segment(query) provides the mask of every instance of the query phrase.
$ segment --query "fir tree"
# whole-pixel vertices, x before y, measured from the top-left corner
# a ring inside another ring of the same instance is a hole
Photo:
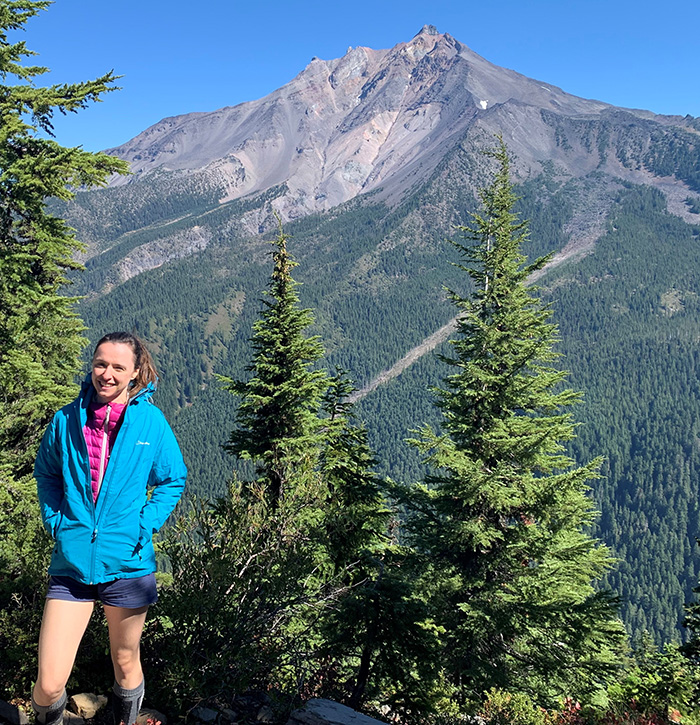
[[[599,459],[577,468],[565,451],[565,443],[574,437],[574,425],[566,409],[580,397],[561,385],[566,373],[555,368],[557,328],[551,321],[551,312],[525,283],[530,275],[545,264],[546,257],[527,265],[521,250],[528,228],[513,212],[515,199],[509,175],[509,157],[502,141],[489,153],[499,165],[493,183],[480,193],[483,209],[462,231],[463,241],[454,243],[464,261],[458,266],[471,277],[475,290],[468,296],[448,292],[460,312],[453,356],[443,358],[452,369],[436,402],[444,417],[441,435],[425,426],[416,442],[434,472],[408,496],[414,542],[428,562],[427,578],[437,621],[445,628],[443,657],[447,673],[463,702],[477,700],[490,686],[525,689],[543,698],[564,694],[569,685],[579,693],[599,687],[615,664],[613,652],[622,635],[611,596],[592,587],[612,564],[608,550],[585,533],[594,517],[585,482],[598,476]]]
[[[163,611],[172,618],[173,631],[166,630],[158,647],[169,655],[160,661],[159,679],[185,703],[197,699],[225,680],[237,689],[274,687],[291,692],[307,675],[312,652],[317,648],[317,624],[325,602],[336,598],[336,578],[328,556],[324,510],[329,496],[319,466],[325,431],[321,416],[321,401],[328,384],[326,373],[313,367],[323,355],[318,338],[304,336],[313,319],[310,309],[301,309],[292,272],[296,265],[287,252],[287,238],[281,230],[275,244],[268,297],[263,300],[263,311],[253,327],[253,359],[246,369],[252,374],[246,382],[219,376],[225,387],[240,398],[235,427],[225,448],[240,460],[253,464],[234,477],[226,496],[212,503],[195,503],[166,537],[163,547],[172,564],[174,582],[162,598]],[[192,664],[180,646],[182,641],[194,642],[197,650],[197,676],[192,676]],[[194,680],[195,692],[186,684]]]
[[[383,491],[387,486],[375,471],[376,460],[368,442],[366,429],[353,420],[352,405],[348,400],[354,388],[341,370],[331,379],[323,401],[324,413],[324,439],[320,463],[320,469],[328,491],[325,519],[328,552],[336,572],[346,572],[350,579],[358,581],[365,578],[361,563],[382,554],[388,542],[388,530],[393,515],[386,503]]]
[[[342,670],[335,675],[344,682],[352,682],[351,693],[330,692],[335,696],[348,696],[348,704],[357,709],[363,700],[370,677],[370,671],[381,642],[382,581],[385,558],[389,548],[388,529],[391,513],[384,502],[381,479],[373,470],[376,462],[369,445],[365,428],[352,424],[351,417],[352,404],[347,401],[354,388],[341,371],[332,379],[323,401],[327,416],[325,443],[321,459],[321,471],[329,493],[324,518],[327,551],[335,572],[346,590],[324,619],[322,652]]]
[[[18,478],[30,472],[38,440],[52,413],[76,392],[73,386],[83,343],[81,323],[73,310],[74,299],[61,294],[67,271],[80,267],[73,259],[74,252],[82,248],[65,222],[47,212],[46,203],[49,198],[70,199],[77,187],[102,184],[110,173],[127,171],[125,162],[105,154],[94,154],[78,148],[64,148],[51,138],[54,113],[76,112],[111,89],[115,78],[112,72],[90,82],[37,88],[33,80],[49,69],[21,64],[23,58],[34,55],[23,42],[10,43],[7,32],[21,29],[27,20],[51,4],[47,1],[6,1],[0,2],[0,74],[4,84],[14,77],[15,83],[0,86],[0,386],[0,470]]]
[[[60,146],[52,137],[54,113],[77,112],[112,89],[115,77],[111,72],[95,80],[82,83],[39,87],[34,80],[49,70],[43,67],[23,64],[24,59],[35,55],[23,41],[11,42],[8,34],[21,30],[27,21],[52,3],[42,0],[0,0],[0,610],[0,649],[5,653],[0,668],[8,667],[6,681],[26,685],[35,670],[33,657],[27,655],[26,638],[35,636],[36,627],[29,623],[44,579],[48,544],[41,527],[31,471],[39,440],[52,414],[75,394],[74,378],[79,368],[79,356],[84,343],[81,322],[73,310],[74,299],[62,294],[67,272],[79,268],[72,255],[82,248],[64,221],[51,215],[46,208],[48,198],[71,199],[77,187],[103,184],[110,173],[125,173],[127,164],[113,157]]]
[[[351,424],[348,402],[349,384],[340,376],[329,380],[324,371],[313,368],[323,354],[318,339],[303,334],[313,320],[311,310],[300,309],[286,237],[281,230],[275,244],[269,291],[259,320],[253,325],[251,375],[245,383],[221,377],[227,388],[241,399],[236,423],[226,448],[240,459],[251,462],[255,468],[238,472],[226,496],[212,504],[197,502],[166,536],[164,543],[175,581],[163,594],[161,606],[171,619],[175,635],[167,629],[157,643],[163,667],[158,679],[187,702],[192,695],[185,683],[192,681],[192,659],[182,654],[181,641],[193,642],[197,655],[195,689],[204,694],[224,678],[238,689],[275,687],[292,691],[302,682],[307,691],[333,690],[330,671],[336,669],[346,678],[358,673],[348,662],[364,654],[354,688],[364,691],[369,674],[362,664],[375,654],[380,640],[366,635],[374,629],[366,592],[375,584],[388,538],[386,534],[390,512],[385,504],[364,429]],[[185,574],[199,571],[197,578]]]
[[[237,413],[238,427],[232,432],[226,449],[242,460],[249,460],[255,464],[259,482],[264,486],[268,500],[273,506],[285,495],[291,474],[302,465],[310,470],[316,467],[322,435],[319,413],[321,398],[327,386],[326,373],[311,368],[324,354],[317,337],[305,337],[304,330],[314,322],[311,310],[299,308],[297,285],[290,273],[296,265],[287,252],[287,236],[280,230],[273,256],[274,266],[269,286],[269,299],[263,299],[264,309],[259,320],[253,326],[254,333],[251,342],[254,353],[252,362],[246,369],[253,374],[247,382],[221,378],[229,390],[242,398]]]

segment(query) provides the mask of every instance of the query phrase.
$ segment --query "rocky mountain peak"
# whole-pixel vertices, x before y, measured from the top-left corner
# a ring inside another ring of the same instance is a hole
[[[426,24],[421,29],[414,37],[422,34],[429,35],[439,35],[440,33],[434,25]]]
[[[409,41],[381,51],[358,45],[336,60],[321,60],[316,57],[287,84],[264,98],[208,113],[195,113],[163,120],[112,152],[130,161],[135,175],[114,183],[136,183],[156,170],[206,174],[224,188],[223,202],[284,184],[288,193],[275,203],[285,219],[332,207],[365,192],[381,189],[384,196],[397,198],[417,180],[433,170],[448,151],[470,134],[485,140],[501,132],[524,167],[561,155],[563,164],[581,164],[578,157],[565,158],[543,120],[545,114],[571,118],[597,118],[612,107],[604,103],[577,98],[556,87],[494,65],[446,33],[442,34],[432,25],[426,25]],[[529,127],[527,135],[518,131]]]

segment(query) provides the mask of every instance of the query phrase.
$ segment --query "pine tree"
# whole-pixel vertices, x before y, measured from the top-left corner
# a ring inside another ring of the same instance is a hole
[[[72,256],[82,248],[66,224],[46,211],[47,199],[70,199],[76,187],[102,184],[111,173],[125,173],[127,164],[115,158],[59,145],[52,137],[52,119],[55,113],[77,112],[112,88],[115,77],[111,72],[90,82],[40,87],[34,81],[48,69],[22,63],[34,54],[23,41],[11,43],[8,34],[21,30],[27,21],[52,3],[42,0],[0,0],[0,611],[0,650],[4,652],[0,669],[8,686],[26,686],[34,672],[33,645],[27,646],[27,637],[34,641],[36,626],[30,624],[45,574],[48,540],[43,536],[31,473],[34,457],[41,435],[52,414],[75,394],[74,378],[79,368],[79,355],[84,344],[82,324],[72,308],[75,300],[62,294],[68,271],[80,268]]]
[[[285,494],[292,474],[302,465],[309,471],[316,466],[323,434],[319,413],[322,396],[327,386],[326,372],[312,369],[324,353],[317,337],[305,337],[304,330],[314,322],[311,310],[299,308],[298,285],[290,274],[296,265],[287,252],[287,236],[280,230],[273,256],[274,266],[269,286],[269,299],[263,299],[264,310],[255,325],[251,341],[254,353],[252,363],[246,368],[253,375],[245,382],[221,378],[230,391],[242,398],[237,413],[238,427],[232,432],[226,449],[240,459],[252,461],[256,467],[259,483],[265,488],[267,500],[274,507]]]
[[[507,151],[501,139],[496,149],[487,152],[499,165],[492,184],[480,193],[483,209],[462,229],[463,241],[453,243],[464,261],[457,266],[471,277],[475,290],[468,296],[448,292],[460,312],[453,356],[443,358],[453,371],[437,394],[437,404],[443,415],[442,434],[424,426],[415,441],[433,470],[425,484],[407,493],[413,541],[428,562],[425,577],[438,621],[445,629],[442,655],[447,673],[463,702],[475,701],[492,686],[526,690],[542,698],[595,689],[615,665],[613,652],[622,635],[611,596],[592,587],[612,563],[608,550],[585,533],[594,518],[585,483],[598,475],[599,459],[577,468],[565,451],[565,443],[574,437],[574,425],[567,409],[580,396],[561,385],[566,374],[554,367],[557,329],[550,319],[552,313],[526,284],[528,277],[547,262],[545,257],[527,265],[521,249],[527,237],[527,225],[516,218]]]
[[[382,494],[382,481],[373,469],[376,463],[369,445],[365,428],[352,424],[351,417],[352,404],[347,401],[354,388],[340,370],[331,381],[323,402],[328,417],[325,443],[321,458],[321,471],[329,493],[325,511],[326,547],[336,575],[340,578],[344,591],[336,606],[329,610],[322,624],[324,635],[321,650],[340,670],[335,677],[352,684],[350,693],[331,692],[331,696],[347,696],[349,705],[357,710],[363,700],[370,677],[370,670],[381,644],[383,597],[383,571],[389,547],[388,529],[391,517]]]
[[[52,413],[74,393],[74,377],[79,365],[79,355],[83,345],[82,325],[72,308],[75,300],[62,294],[67,271],[79,268],[72,255],[82,248],[64,221],[51,215],[46,208],[48,198],[70,199],[77,187],[102,184],[110,173],[127,171],[125,162],[107,155],[90,153],[78,148],[64,148],[51,138],[54,113],[77,112],[113,88],[114,76],[111,72],[90,82],[37,88],[33,80],[49,70],[43,67],[22,65],[22,59],[34,55],[23,42],[9,43],[8,32],[19,30],[33,16],[50,5],[50,1],[4,1],[0,3],[0,72],[4,84],[13,77],[16,82],[0,86],[0,386],[0,470],[18,478],[30,472],[39,438]]]
[[[336,572],[347,572],[351,579],[358,581],[365,578],[362,568],[363,560],[372,558],[383,553],[389,539],[388,530],[393,516],[384,498],[385,483],[375,471],[376,460],[368,442],[366,429],[353,420],[353,404],[348,400],[353,391],[352,383],[345,377],[344,371],[339,371],[331,380],[323,400],[324,417],[324,439],[320,462],[320,469],[328,491],[325,519],[328,552]]]

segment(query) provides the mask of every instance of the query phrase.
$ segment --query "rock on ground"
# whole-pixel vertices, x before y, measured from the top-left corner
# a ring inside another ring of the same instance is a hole
[[[100,709],[106,706],[107,702],[107,697],[103,695],[96,695],[92,693],[82,693],[71,696],[68,705],[68,709],[72,712],[78,715],[84,719],[90,719],[94,717]]]
[[[293,712],[286,725],[386,725],[380,721],[366,715],[359,713],[344,705],[326,699],[314,699],[306,703],[305,707]]]

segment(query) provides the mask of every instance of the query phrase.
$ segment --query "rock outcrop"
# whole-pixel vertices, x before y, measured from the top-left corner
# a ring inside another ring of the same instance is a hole
[[[325,699],[312,699],[303,707],[293,712],[286,725],[380,725],[381,721],[377,720],[336,702]]]

